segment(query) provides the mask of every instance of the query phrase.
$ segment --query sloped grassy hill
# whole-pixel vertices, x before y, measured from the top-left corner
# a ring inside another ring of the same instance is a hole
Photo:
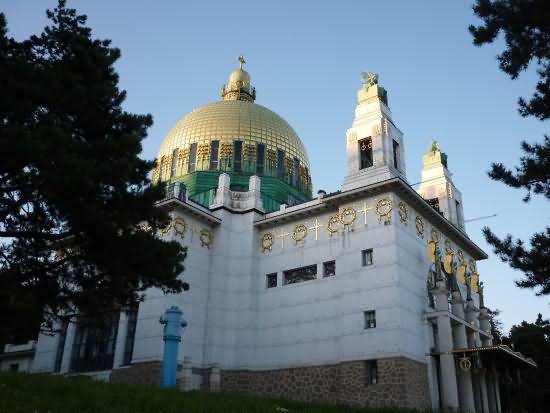
[[[67,378],[56,376],[13,373],[0,373],[0,412],[13,413],[126,413],[274,413],[397,413],[413,412],[411,410],[391,408],[387,409],[362,409],[343,406],[318,405],[260,398],[235,394],[194,392],[183,393],[179,391],[132,385],[109,384],[92,380],[86,377],[75,377]]]

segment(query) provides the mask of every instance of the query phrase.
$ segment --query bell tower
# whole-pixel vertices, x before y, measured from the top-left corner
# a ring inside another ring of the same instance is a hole
[[[461,194],[454,184],[451,178],[451,174],[448,169],[447,160],[447,155],[441,150],[437,141],[432,141],[427,152],[423,157],[423,167],[421,177],[421,183],[418,192],[429,204],[448,220],[460,229],[464,230],[464,220],[462,200]]]
[[[355,110],[355,117],[351,128],[347,129],[347,175],[342,186],[342,190],[346,191],[399,176],[406,181],[403,133],[396,127],[391,118],[391,112],[388,105],[387,91],[378,84],[378,75],[372,72],[362,73],[362,86],[358,92],[358,103]]]

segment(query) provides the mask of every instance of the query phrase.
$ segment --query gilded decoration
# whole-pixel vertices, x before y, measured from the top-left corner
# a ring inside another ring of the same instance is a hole
[[[172,227],[172,221],[168,221],[166,224],[159,228],[159,229],[161,236],[167,235],[170,231]]]
[[[301,242],[303,242],[307,236],[308,232],[308,228],[303,224],[299,224],[295,226],[295,227],[292,234],[292,238],[296,243]]]
[[[202,144],[198,146],[197,152],[197,156],[202,159],[204,160],[205,159],[209,156],[210,150],[210,145],[208,144]]]
[[[281,239],[281,248],[284,248],[284,241],[286,237],[290,235],[290,233],[285,233],[283,228],[281,228],[281,232],[280,233],[277,237]]]
[[[432,240],[436,243],[438,243],[440,240],[440,233],[434,228],[432,228],[430,232],[431,240]]]
[[[137,227],[139,230],[145,232],[149,234],[152,234],[152,227],[147,222],[143,222],[139,224],[138,223]]]
[[[470,287],[472,291],[478,293],[479,291],[479,275],[477,272],[477,266],[475,260],[471,259],[469,261],[469,268],[471,272],[470,279]]]
[[[200,230],[200,236],[199,238],[201,243],[201,247],[206,247],[210,249],[213,243],[214,237],[213,232],[208,229],[204,229],[204,228]]]
[[[454,250],[453,252],[452,246],[450,240],[446,239],[444,244],[445,246],[444,268],[444,269],[447,274],[452,274],[453,270]]]
[[[417,233],[418,236],[423,239],[424,237],[424,222],[422,217],[420,216],[416,216],[415,222]]]
[[[220,145],[220,157],[225,158],[230,158],[233,152],[233,144],[231,143],[225,142]]]
[[[398,203],[398,211],[400,219],[400,222],[406,225],[408,220],[408,210],[407,205],[403,202],[402,201]]]
[[[342,210],[339,215],[339,219],[341,224],[345,226],[344,227],[349,229],[352,226],[356,219],[356,211],[355,209],[351,207],[347,207]]]
[[[457,277],[457,281],[462,284],[466,284],[466,276],[467,264],[466,266],[464,255],[462,250],[458,250],[457,252],[458,266],[456,275]]]
[[[315,231],[315,240],[318,240],[318,233],[319,229],[323,227],[324,225],[319,224],[317,217],[315,220],[315,224],[311,227],[307,228]]]
[[[472,365],[472,364],[469,358],[465,356],[459,359],[459,365],[460,369],[464,371],[468,371],[471,369]]]
[[[274,237],[272,233],[269,232],[264,234],[263,235],[261,239],[261,246],[262,252],[271,251],[274,241]]]
[[[376,207],[376,213],[378,217],[379,222],[383,222],[381,221],[384,220],[384,224],[391,224],[391,213],[393,208],[392,205],[392,200],[388,198],[383,198],[378,201]]]
[[[331,216],[328,221],[327,226],[327,230],[331,236],[336,233],[338,232],[338,227],[340,223],[340,216],[338,213],[337,215]]]
[[[175,233],[179,235],[183,238],[184,235],[187,229],[187,225],[184,219],[182,218],[175,218],[172,222],[172,226],[174,230]]]
[[[363,207],[357,212],[359,212],[364,214],[364,225],[367,225],[367,213],[375,208],[371,207],[368,207],[367,201],[363,201]]]
[[[257,146],[248,144],[244,146],[244,150],[243,151],[244,157],[250,160],[256,159],[256,147]]]

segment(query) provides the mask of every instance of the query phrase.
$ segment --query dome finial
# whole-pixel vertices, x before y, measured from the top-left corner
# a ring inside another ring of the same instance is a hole
[[[243,54],[239,55],[238,60],[240,63],[240,67],[241,71],[243,69],[243,65],[246,64],[246,61],[243,55],[241,55]]]

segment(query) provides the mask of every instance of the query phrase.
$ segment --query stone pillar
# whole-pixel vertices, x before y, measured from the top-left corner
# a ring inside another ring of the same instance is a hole
[[[209,390],[212,391],[219,391],[221,386],[221,374],[220,369],[218,364],[214,364],[211,368],[209,376]]]
[[[502,411],[501,401],[500,396],[500,386],[499,373],[496,367],[496,364],[493,360],[493,377],[495,392],[495,396],[496,412],[499,413]]]
[[[475,413],[475,405],[472,384],[471,371],[458,368],[458,385],[460,400],[460,408],[462,413]],[[455,349],[468,348],[466,329],[463,323],[457,323],[453,328],[454,345]],[[459,291],[453,292],[452,307],[453,314],[462,319],[464,319],[464,301],[462,300]]]
[[[486,374],[486,380],[487,390],[488,400],[489,412],[492,413],[496,413],[496,407],[495,392],[494,385],[493,372],[489,369],[487,369]]]
[[[76,329],[76,322],[69,322],[67,328],[66,337],[61,366],[60,373],[68,373],[70,370],[70,364],[71,362],[73,345],[75,337]]]
[[[117,330],[117,334],[113,364],[113,368],[117,368],[123,365],[125,349],[127,331],[128,317],[126,311],[122,311],[120,315],[118,328]]]
[[[444,280],[440,280],[436,282],[436,288],[431,291],[436,300],[436,310],[441,313],[437,318],[438,336],[439,347],[438,352],[442,353],[440,356],[441,384],[442,409],[446,411],[457,412],[459,408],[455,362],[454,356],[451,352],[453,349],[453,339],[450,318],[448,314],[448,289]]]
[[[479,320],[480,329],[490,334],[491,334],[491,325],[490,323],[491,317],[489,313],[487,308],[483,307],[480,309],[480,313],[478,318]],[[483,346],[490,346],[493,344],[492,339],[491,337],[482,337],[481,340]]]
[[[489,413],[490,412],[489,407],[488,397],[487,384],[487,378],[486,369],[481,367],[479,375],[480,381],[481,397],[481,401],[483,412],[484,413]]]

